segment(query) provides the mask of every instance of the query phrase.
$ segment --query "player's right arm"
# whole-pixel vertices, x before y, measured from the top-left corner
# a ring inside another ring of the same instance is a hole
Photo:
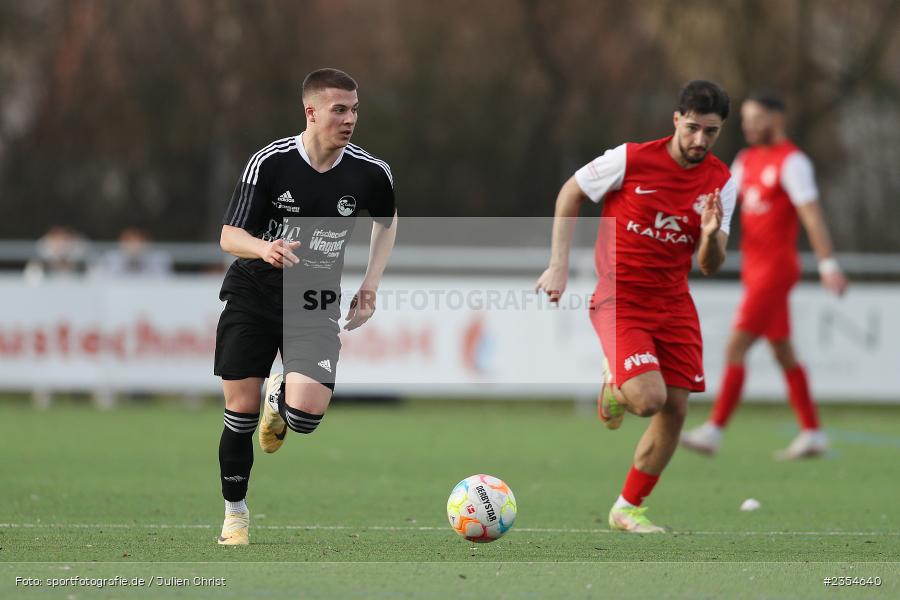
[[[557,303],[568,285],[569,258],[574,229],[581,205],[587,199],[599,204],[609,191],[620,189],[624,180],[626,164],[626,144],[609,150],[580,169],[563,185],[558,195],[555,208],[551,247],[550,264],[537,281],[535,291],[545,291],[552,301]]]
[[[286,138],[272,143],[252,155],[242,173],[225,213],[220,238],[220,246],[222,250],[239,258],[260,259],[277,268],[291,267],[300,261],[292,251],[300,246],[299,242],[286,242],[282,239],[267,241],[256,237],[249,231],[264,231],[271,207],[273,173],[268,159],[290,149],[293,143],[292,139]]]
[[[587,197],[573,175],[562,187],[558,195],[555,208],[552,236],[550,264],[539,278],[535,287],[535,291],[543,291],[548,294],[552,302],[558,302],[567,285],[570,252],[575,224],[582,204]]]
[[[229,225],[223,225],[220,240],[220,247],[226,252],[240,258],[259,258],[277,268],[283,268],[292,266],[298,263],[300,259],[292,252],[300,246],[300,242],[286,242],[282,238],[270,242],[254,237],[244,229]]]

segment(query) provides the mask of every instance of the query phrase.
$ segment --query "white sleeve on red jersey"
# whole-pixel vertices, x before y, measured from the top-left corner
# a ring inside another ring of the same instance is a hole
[[[740,193],[743,175],[743,149],[735,156],[730,168],[732,178],[736,184],[738,193]]]
[[[786,157],[782,165],[781,174],[781,185],[788,195],[792,203],[797,206],[809,203],[817,200],[819,195],[815,180],[814,167],[807,155],[798,150]]]
[[[723,216],[720,230],[727,234],[730,234],[730,224],[736,206],[737,190],[736,178],[732,175],[720,191],[720,199],[723,209]]]
[[[575,172],[575,179],[582,190],[594,203],[598,202],[610,191],[617,190],[621,188],[624,179],[626,166],[626,143],[606,151],[606,152]]]

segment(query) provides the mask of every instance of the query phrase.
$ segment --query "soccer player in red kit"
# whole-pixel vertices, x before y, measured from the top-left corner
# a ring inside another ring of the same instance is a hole
[[[818,259],[821,281],[825,288],[839,296],[845,292],[847,281],[833,255],[832,243],[819,203],[813,168],[809,158],[788,139],[785,130],[785,106],[780,97],[769,92],[760,92],[750,96],[743,104],[741,110],[743,132],[750,147],[740,152],[732,165],[732,174],[741,196],[742,254],[742,279],[745,291],[726,351],[726,368],[719,393],[709,419],[704,425],[684,434],[681,445],[710,455],[718,451],[723,431],[740,400],[745,374],[744,362],[747,352],[757,339],[765,337],[784,373],[790,401],[802,430],[787,448],[776,455],[784,460],[821,455],[827,448],[827,438],[822,431],[803,367],[798,362],[790,339],[789,294],[801,275],[796,247],[799,227],[802,222]]]
[[[608,429],[618,429],[626,411],[651,420],[638,444],[624,486],[609,514],[610,528],[637,533],[664,532],[647,518],[643,500],[649,495],[677,447],[691,391],[704,391],[701,336],[698,317],[689,290],[687,278],[695,250],[703,274],[714,274],[723,262],[736,189],[727,166],[709,152],[717,140],[729,111],[729,97],[716,83],[698,80],[684,86],[673,118],[675,135],[645,143],[627,143],[609,150],[577,171],[563,186],[556,201],[550,264],[535,286],[557,301],[566,288],[574,221],[585,198],[603,204],[602,216],[615,218],[615,236],[607,236],[602,224],[595,254],[599,281],[591,302],[591,319],[605,353],[604,384],[598,399],[598,414]]]

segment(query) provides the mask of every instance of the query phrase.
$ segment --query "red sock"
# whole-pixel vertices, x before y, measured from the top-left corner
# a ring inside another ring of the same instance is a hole
[[[820,425],[816,407],[809,390],[808,381],[805,371],[800,364],[795,367],[785,371],[785,376],[787,383],[789,394],[789,399],[798,421],[803,429],[818,429]]]
[[[660,475],[651,475],[643,472],[632,466],[626,478],[621,494],[624,499],[635,506],[640,506],[642,502],[651,492],[659,479]]]
[[[725,427],[728,421],[740,402],[745,375],[745,367],[741,364],[728,364],[725,370],[720,390],[714,405],[710,420],[714,424],[719,427]]]

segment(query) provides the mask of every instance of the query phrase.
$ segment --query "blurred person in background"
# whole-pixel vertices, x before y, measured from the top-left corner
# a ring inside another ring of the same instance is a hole
[[[173,264],[172,257],[164,250],[153,247],[149,235],[145,230],[135,227],[128,227],[119,234],[118,247],[103,254],[91,267],[90,272],[91,276],[108,277],[141,276],[158,277],[173,274]]]
[[[24,277],[28,283],[38,283],[49,277],[76,277],[81,275],[85,272],[89,243],[85,238],[69,227],[57,225],[52,227],[36,244],[36,257],[28,261],[24,269]]]
[[[89,276],[96,279],[153,278],[167,277],[174,272],[172,257],[164,250],[154,247],[148,232],[138,227],[125,227],[119,234],[117,247],[102,254],[90,265],[88,272]],[[118,395],[108,387],[101,387],[93,391],[93,400],[95,405],[105,408],[113,407],[118,401]],[[132,401],[149,401],[153,399],[153,394],[122,389],[118,391]],[[186,404],[196,406],[201,400],[197,394],[183,394]]]
[[[67,226],[57,225],[50,228],[45,235],[36,242],[36,257],[27,262],[23,274],[27,284],[37,285],[49,280],[81,277],[85,273],[89,242],[77,232]],[[48,408],[53,402],[53,392],[38,379],[37,384],[32,391],[32,404],[38,408]]]
[[[828,446],[810,390],[805,369],[798,361],[790,336],[789,294],[801,276],[797,244],[799,225],[803,225],[817,258],[821,283],[829,291],[841,297],[847,287],[847,281],[834,256],[832,243],[819,201],[813,166],[809,158],[786,135],[786,105],[779,95],[769,91],[759,91],[749,96],[741,107],[742,129],[749,147],[737,155],[730,169],[738,185],[741,202],[741,239],[743,296],[726,349],[726,366],[719,393],[707,422],[683,435],[682,446],[706,454],[714,454],[719,450],[724,430],[740,401],[745,377],[746,354],[759,338],[765,337],[784,374],[790,402],[801,430],[789,446],[775,455],[780,459],[794,459],[822,455]]]

